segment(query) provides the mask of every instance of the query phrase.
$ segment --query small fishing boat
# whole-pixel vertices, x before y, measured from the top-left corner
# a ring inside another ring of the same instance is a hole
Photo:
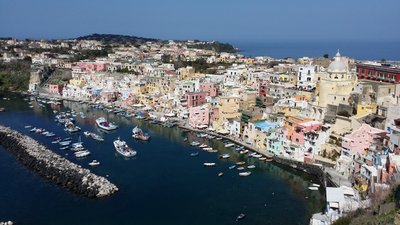
[[[228,169],[232,170],[232,169],[236,168],[236,165],[233,165],[228,167],[230,168]]]
[[[91,132],[87,131],[85,131],[84,134],[86,136],[90,136],[91,134]]]
[[[319,188],[314,186],[311,186],[307,188],[310,190],[319,190]]]
[[[202,148],[206,148],[209,147],[205,144],[202,144],[198,147]]]
[[[132,157],[136,155],[137,153],[136,151],[127,145],[125,141],[120,140],[120,138],[119,138],[113,142],[114,144],[114,146],[117,152],[126,157]]]
[[[188,139],[189,138],[184,138],[183,140],[185,143]]]
[[[219,173],[218,174],[219,178],[220,177],[224,175],[224,174],[225,173],[221,172]]]
[[[234,146],[234,144],[232,143],[229,143],[225,144],[225,146],[226,148]]]
[[[59,142],[59,143],[61,146],[65,146],[70,145],[71,141],[61,141],[63,142]]]
[[[231,158],[230,157],[230,155],[228,154],[224,154],[220,156],[220,158],[225,159]]]
[[[118,128],[118,126],[114,124],[107,121],[104,117],[99,117],[101,118],[96,119],[96,123],[98,127],[107,131],[109,131],[114,130]]]
[[[246,167],[249,169],[253,169],[257,166],[254,165],[250,165]]]
[[[202,164],[206,167],[212,167],[216,165],[216,163],[212,163],[206,162]]]
[[[237,170],[242,170],[246,169],[242,166],[238,167],[237,166]]]
[[[246,163],[243,161],[238,161],[240,162],[236,162],[236,165],[244,165]]]
[[[238,221],[244,219],[246,215],[243,213],[241,213],[241,214],[237,216],[236,221]]]
[[[93,133],[91,133],[90,137],[93,139],[97,141],[104,141],[104,138],[101,136],[97,134]]]
[[[27,129],[33,127],[31,125],[27,125],[23,127]]]
[[[135,139],[146,141],[150,139],[150,135],[146,133],[144,133],[141,129],[136,126],[136,127],[132,129],[132,137]]]
[[[77,158],[80,158],[85,157],[89,155],[90,155],[90,151],[86,150],[81,150],[83,151],[79,151],[74,153]]]
[[[203,150],[208,151],[212,151],[214,149],[211,147],[206,147],[204,148],[203,149]]]
[[[190,156],[193,157],[200,155],[199,154],[199,152],[193,152],[195,153],[191,153]]]
[[[91,166],[96,166],[100,165],[100,162],[96,161],[98,160],[94,160],[88,164]]]
[[[240,172],[239,175],[240,176],[244,177],[247,176],[251,175],[251,172],[249,171],[245,172]]]
[[[312,186],[320,188],[319,187],[321,186],[318,184],[312,183]]]
[[[60,150],[64,150],[69,148],[69,146],[63,146],[65,147],[61,147]]]
[[[192,141],[190,145],[192,146],[196,146],[200,145],[200,143],[196,141],[193,141],[193,143]]]

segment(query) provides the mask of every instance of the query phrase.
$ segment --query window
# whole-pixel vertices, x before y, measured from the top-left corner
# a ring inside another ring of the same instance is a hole
[[[345,97],[343,97],[343,101],[345,101]]]

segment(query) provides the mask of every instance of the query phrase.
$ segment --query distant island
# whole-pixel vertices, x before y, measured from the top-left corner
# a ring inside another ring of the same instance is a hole
[[[89,35],[77,37],[76,40],[93,40],[102,42],[106,44],[116,43],[121,44],[125,44],[138,45],[147,42],[168,42],[160,39],[140,37],[127,35],[107,34],[99,34],[95,33]],[[234,53],[238,50],[232,45],[228,43],[224,43],[216,41],[205,41],[196,40],[188,42],[192,43],[187,48],[192,48],[210,50],[221,53],[221,52]],[[179,42],[185,42],[187,41],[173,40]]]

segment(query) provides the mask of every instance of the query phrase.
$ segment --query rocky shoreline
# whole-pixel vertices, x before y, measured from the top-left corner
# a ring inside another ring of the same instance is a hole
[[[105,178],[91,173],[90,170],[83,168],[58,155],[33,139],[7,127],[0,125],[0,144],[18,159],[24,165],[35,173],[48,180],[50,180],[56,184],[63,187],[76,194],[88,197],[99,198],[111,195],[119,190],[117,187]]]

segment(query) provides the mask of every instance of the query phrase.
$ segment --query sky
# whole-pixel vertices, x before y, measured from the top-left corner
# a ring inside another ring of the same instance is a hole
[[[400,41],[400,0],[239,0],[141,0],[0,0],[0,37],[7,37],[43,39],[72,38],[94,33],[101,33],[122,34],[164,39],[190,39],[232,41],[296,41]]]

